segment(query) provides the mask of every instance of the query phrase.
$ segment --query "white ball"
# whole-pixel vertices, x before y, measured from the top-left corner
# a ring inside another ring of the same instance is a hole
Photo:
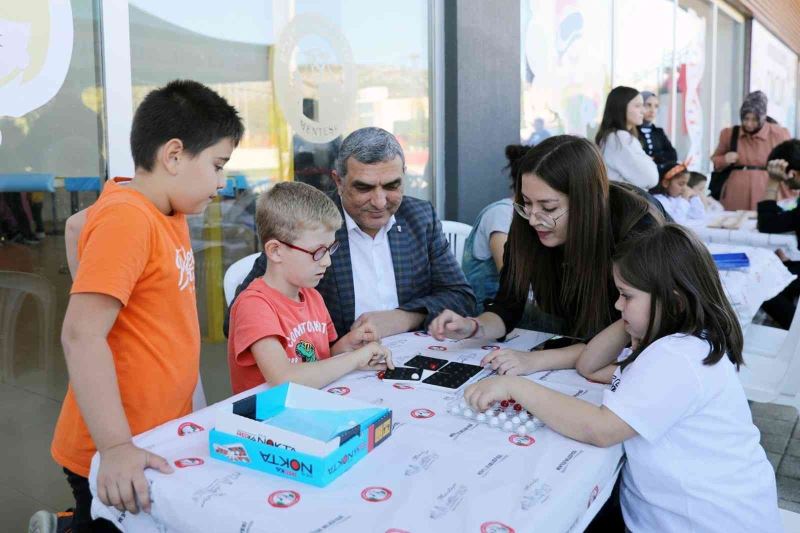
[[[529,421],[525,422],[524,427],[528,429],[529,430],[533,428],[535,424],[534,424],[533,420],[527,420]]]
[[[508,417],[506,413],[504,412],[500,412],[502,413],[499,413],[498,417],[500,421],[506,421]]]
[[[461,400],[458,405],[458,406],[460,409],[464,409],[467,408],[467,405],[465,401],[463,400]]]
[[[463,413],[462,413],[464,417],[468,418],[472,418],[474,417],[474,413],[471,409],[467,408],[468,409],[464,409]]]
[[[489,425],[493,427],[497,427],[499,425],[499,421],[498,418],[495,417],[491,417],[489,421]]]
[[[523,422],[529,419],[529,416],[527,412],[523,411],[522,411],[519,416],[520,418]]]
[[[476,417],[477,421],[480,422],[485,422],[487,417],[486,416],[484,413],[479,413]]]
[[[516,425],[519,424],[520,424],[521,420],[519,416],[514,416],[511,420],[512,423]]]
[[[512,429],[512,425],[510,421],[505,421],[502,426],[504,430],[509,431]]]
[[[455,415],[460,415],[461,413],[461,409],[458,405],[454,405],[450,408],[450,412]]]
[[[520,436],[525,436],[527,433],[528,432],[525,426],[523,425],[522,425],[518,427],[516,431],[516,434]]]

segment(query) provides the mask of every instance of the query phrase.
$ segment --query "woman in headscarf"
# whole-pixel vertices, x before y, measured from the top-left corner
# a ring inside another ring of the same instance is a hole
[[[657,95],[648,91],[641,91],[644,104],[644,121],[638,128],[640,140],[645,153],[653,159],[658,169],[659,177],[663,177],[670,169],[678,163],[677,153],[663,129],[654,124],[659,106],[659,99]]]
[[[730,174],[722,189],[721,201],[726,210],[755,210],[758,202],[762,200],[768,180],[768,174],[766,170],[767,158],[772,149],[782,142],[790,138],[789,132],[778,124],[767,121],[767,96],[761,91],[755,91],[746,96],[740,111],[741,125],[738,129],[738,137],[736,149],[731,151],[733,128],[722,129],[718,146],[712,157],[715,171],[721,171],[731,167]],[[786,186],[782,183],[778,198],[783,198],[793,195]]]

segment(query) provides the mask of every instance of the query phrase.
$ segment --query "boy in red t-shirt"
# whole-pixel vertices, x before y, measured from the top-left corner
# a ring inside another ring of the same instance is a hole
[[[228,361],[234,395],[265,382],[275,385],[288,381],[319,388],[354,370],[378,370],[393,366],[390,350],[376,342],[377,333],[367,324],[353,330],[332,343],[338,337],[324,302],[316,287],[331,262],[330,256],[338,247],[334,233],[342,224],[341,215],[332,200],[315,188],[299,182],[280,182],[259,198],[256,209],[256,220],[260,240],[267,256],[267,268],[263,277],[255,279],[237,298],[232,310],[228,347]]]
[[[63,468],[76,499],[74,515],[58,517],[42,510],[31,519],[30,530],[47,531],[69,528],[76,532],[117,529],[109,521],[91,519],[92,496],[87,479],[93,454],[100,451],[96,495],[103,503],[131,513],[150,509],[149,485],[142,471],[149,467],[169,474],[172,470],[164,458],[134,445],[131,437],[191,412],[193,393],[198,379],[200,338],[194,282],[194,261],[185,214],[202,213],[224,183],[223,167],[243,135],[243,126],[236,110],[214,91],[195,81],[175,81],[147,95],[137,110],[132,123],[131,146],[136,173],[124,188],[116,180],[108,180],[98,201],[90,209],[78,244],[79,264],[72,288],[61,335],[70,381],[51,445],[51,455]]]

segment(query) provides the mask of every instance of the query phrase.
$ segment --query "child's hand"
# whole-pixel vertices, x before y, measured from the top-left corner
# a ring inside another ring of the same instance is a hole
[[[395,369],[390,349],[376,342],[372,342],[352,352],[351,355],[356,361],[357,369],[364,370],[385,370],[386,368]]]
[[[467,387],[464,393],[464,399],[475,411],[482,412],[489,408],[495,402],[511,399],[511,394],[509,389],[514,379],[520,379],[522,378],[502,377],[490,377],[482,380]]]
[[[486,367],[490,367],[501,375],[508,375],[510,376],[530,373],[529,364],[532,354],[528,352],[523,352],[510,349],[503,349],[494,351],[484,357],[480,364]]]
[[[146,512],[150,512],[151,504],[149,492],[149,485],[143,473],[146,468],[152,468],[166,474],[172,473],[172,468],[164,458],[127,442],[107,449],[100,452],[100,466],[97,478],[97,494],[103,504],[114,507],[121,512],[127,511],[134,514],[138,513],[139,507]]]

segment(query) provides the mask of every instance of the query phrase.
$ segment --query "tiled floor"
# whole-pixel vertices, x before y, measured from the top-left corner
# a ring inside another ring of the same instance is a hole
[[[44,276],[54,285],[57,325],[53,334],[51,356],[46,370],[38,367],[36,356],[39,352],[38,323],[40,318],[35,307],[28,301],[18,317],[12,376],[0,384],[0,469],[0,533],[26,531],[28,519],[37,509],[62,510],[71,505],[72,498],[62,472],[49,456],[50,440],[67,384],[67,375],[58,338],[58,332],[66,304],[70,277],[59,270],[63,265],[63,245],[60,237],[48,237],[48,241],[34,248],[18,246],[0,246],[0,277],[3,270],[23,270]],[[796,408],[769,404],[752,404],[754,419],[762,434],[762,443],[777,473],[780,507],[800,513],[800,430]],[[201,372],[208,401],[212,403],[230,396],[225,344],[204,342],[201,357]],[[3,353],[0,358],[12,355]]]

